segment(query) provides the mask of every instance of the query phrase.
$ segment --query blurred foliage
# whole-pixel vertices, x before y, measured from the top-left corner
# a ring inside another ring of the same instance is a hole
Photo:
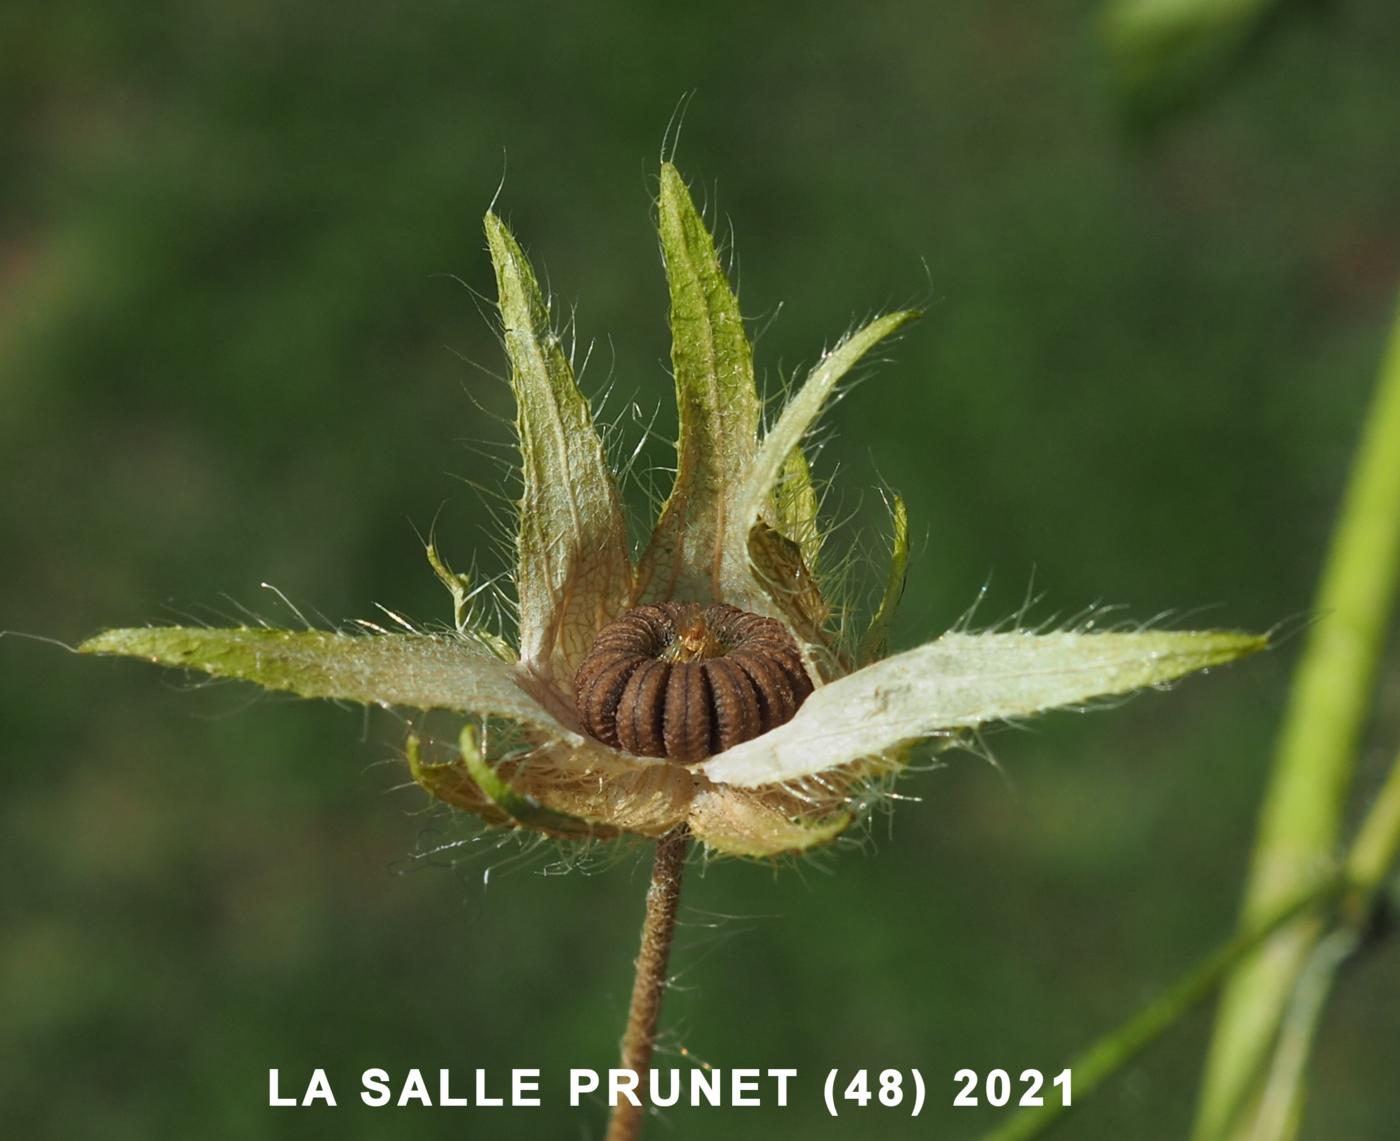
[[[1041,615],[1120,600],[1135,618],[1206,605],[1211,623],[1266,628],[1308,606],[1400,275],[1399,17],[1387,0],[1355,0],[1278,30],[1218,100],[1145,142],[1120,135],[1088,5],[839,3],[811,21],[758,5],[648,6],[100,4],[0,8],[0,457],[0,627],[75,641],[108,624],[287,612],[261,581],[333,619],[374,615],[370,599],[425,621],[451,615],[413,534],[436,520],[447,557],[494,568],[489,502],[454,476],[498,489],[504,362],[476,295],[491,292],[478,219],[493,197],[538,254],[591,356],[584,380],[616,416],[668,407],[664,288],[647,211],[666,119],[693,88],[677,159],[733,234],[743,298],[770,386],[814,358],[830,330],[889,303],[931,301],[929,319],[838,407],[818,471],[903,492],[914,538],[908,601],[891,635],[896,649],[947,628],[989,583],[979,614],[990,623],[1042,593]],[[191,693],[137,664],[95,663],[9,636],[0,641],[5,886],[0,892],[0,1112],[49,1137],[254,1136],[597,1136],[603,1113],[580,1119],[557,1093],[538,1111],[365,1110],[351,1091],[364,1066],[541,1067],[609,1066],[626,1003],[646,858],[603,853],[592,874],[546,875],[553,857],[479,839],[405,784],[397,718],[287,703],[219,685]],[[827,1066],[918,1065],[946,1090],[920,1121],[882,1120],[882,1136],[976,1131],[998,1112],[949,1110],[957,1067],[1053,1068],[1229,931],[1294,647],[1088,720],[1063,715],[987,740],[1004,772],[963,754],[902,786],[921,801],[872,822],[867,848],[792,869],[716,863],[688,884],[666,1046],[723,1065],[799,1066],[790,1110],[672,1113],[673,1136],[854,1136],[858,1122],[827,1120],[816,1087]],[[1322,1030],[1304,1138],[1380,1137],[1397,1117],[1400,962],[1391,950],[1348,977]],[[1207,1027],[1203,1017],[1077,1117],[1076,1138],[1184,1136]],[[267,1069],[329,1068],[343,1107],[303,1112],[265,1108]],[[1400,732],[1400,667],[1391,659],[1361,789],[1373,788]],[[877,545],[885,510],[875,493],[828,504]]]
[[[1104,35],[1116,68],[1119,87],[1131,112],[1148,119],[1163,115],[1190,102],[1233,73],[1235,64],[1285,6],[1284,0],[1110,0],[1105,10]]]

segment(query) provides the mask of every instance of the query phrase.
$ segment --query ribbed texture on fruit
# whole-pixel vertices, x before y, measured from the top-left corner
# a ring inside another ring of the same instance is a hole
[[[629,609],[599,632],[575,679],[575,704],[586,731],[604,743],[631,753],[693,763],[759,735],[789,720],[813,689],[795,641],[780,622],[726,605],[668,602]]]

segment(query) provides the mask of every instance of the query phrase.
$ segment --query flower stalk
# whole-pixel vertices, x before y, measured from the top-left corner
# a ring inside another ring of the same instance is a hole
[[[656,1040],[658,1018],[668,979],[668,967],[679,903],[685,861],[690,839],[686,828],[682,825],[658,841],[649,887],[627,1023],[621,1043],[620,1067],[637,1075],[639,1107],[624,1097],[613,1110],[605,1141],[634,1141],[640,1134],[649,1092],[649,1073]]]

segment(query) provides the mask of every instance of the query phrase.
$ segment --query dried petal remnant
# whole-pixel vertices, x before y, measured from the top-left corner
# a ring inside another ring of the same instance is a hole
[[[638,755],[666,757],[685,763],[697,762],[765,732],[789,720],[813,689],[794,639],[780,622],[721,604],[666,602],[629,609],[599,632],[575,679],[575,704],[586,731],[604,743]]]

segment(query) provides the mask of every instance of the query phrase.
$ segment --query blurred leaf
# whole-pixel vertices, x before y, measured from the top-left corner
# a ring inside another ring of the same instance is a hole
[[[1132,110],[1149,115],[1160,113],[1199,93],[1237,62],[1241,52],[1272,15],[1283,6],[1283,0],[1111,0],[1104,14],[1104,34],[1122,95]]]

